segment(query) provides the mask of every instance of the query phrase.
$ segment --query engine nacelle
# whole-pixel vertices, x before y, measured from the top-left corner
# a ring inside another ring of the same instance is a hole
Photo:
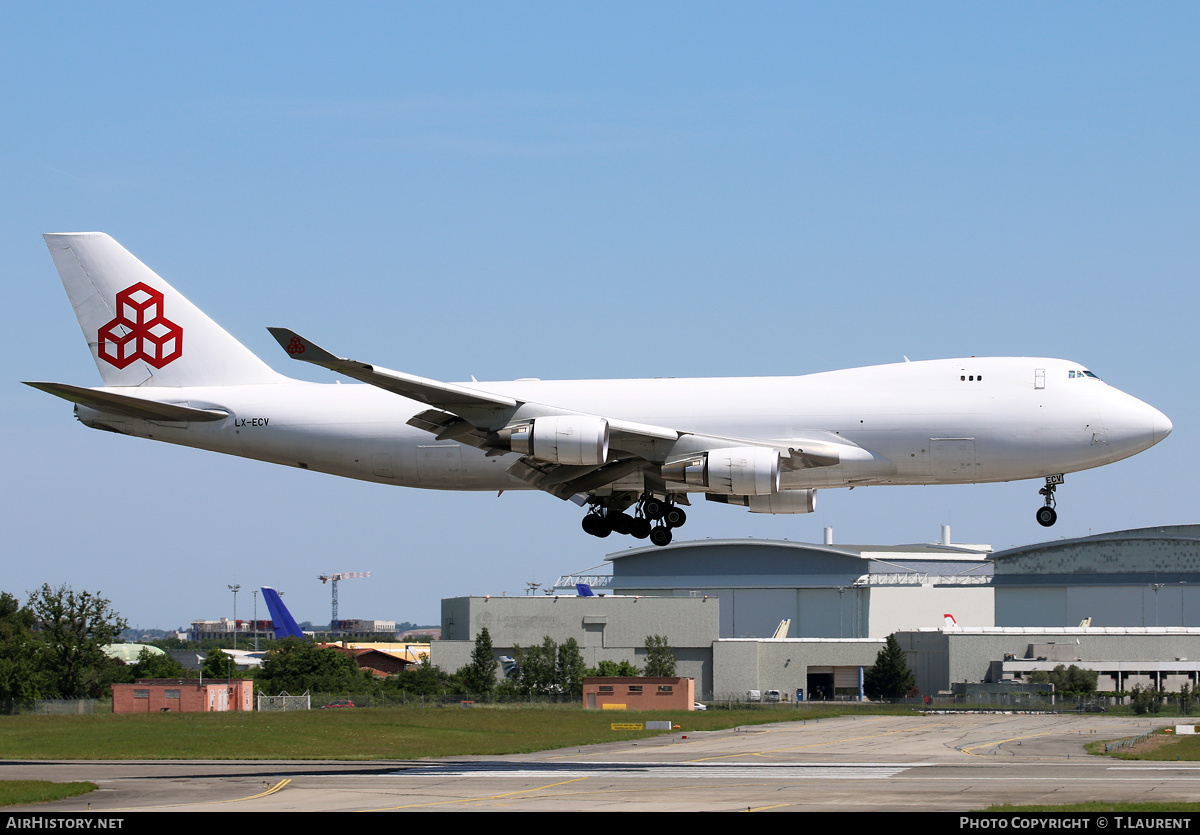
[[[755,496],[770,495],[779,491],[781,463],[779,451],[764,447],[740,447],[708,450],[663,465],[662,472],[665,480],[686,484],[722,495]]]
[[[801,514],[814,512],[816,505],[816,489],[800,489],[798,490],[784,490],[772,495],[728,496],[705,495],[707,499],[747,507],[752,513],[793,514]]]
[[[546,462],[569,465],[600,465],[606,463],[609,448],[610,432],[608,421],[601,417],[568,415],[540,417],[512,424],[498,431],[488,439],[498,446]]]

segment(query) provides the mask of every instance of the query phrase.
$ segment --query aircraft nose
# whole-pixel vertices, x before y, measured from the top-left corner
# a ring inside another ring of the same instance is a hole
[[[1132,452],[1147,449],[1161,441],[1169,435],[1173,428],[1171,421],[1159,410],[1144,402],[1122,392],[1120,397],[1110,403],[1104,414],[1104,418],[1109,430],[1110,440],[1119,446]]]
[[[1171,432],[1173,428],[1172,422],[1161,412],[1153,407],[1149,407],[1152,413],[1152,433],[1153,443],[1156,444],[1166,438]]]

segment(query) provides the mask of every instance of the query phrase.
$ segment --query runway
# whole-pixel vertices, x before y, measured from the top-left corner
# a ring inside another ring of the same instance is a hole
[[[213,811],[836,811],[970,811],[1001,803],[1066,804],[1090,800],[1157,801],[1200,799],[1200,763],[1134,762],[1084,754],[1085,742],[1132,736],[1169,723],[1165,720],[1063,715],[869,716],[761,726],[707,733],[678,733],[637,743],[623,742],[511,756],[379,762],[0,762],[0,779],[91,780],[101,787],[87,796],[24,809],[46,812]]]

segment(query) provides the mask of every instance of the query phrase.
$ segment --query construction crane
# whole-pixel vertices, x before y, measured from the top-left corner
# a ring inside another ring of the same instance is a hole
[[[323,583],[332,582],[332,613],[330,625],[330,630],[335,630],[338,619],[338,581],[345,579],[367,578],[371,577],[371,572],[345,572],[341,573],[320,575],[319,578]]]

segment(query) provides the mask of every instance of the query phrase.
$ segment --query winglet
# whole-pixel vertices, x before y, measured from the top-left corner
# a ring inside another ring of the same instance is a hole
[[[336,356],[291,330],[286,328],[269,327],[268,329],[271,334],[292,359],[301,360],[319,364],[327,362],[340,362],[342,358]]]

